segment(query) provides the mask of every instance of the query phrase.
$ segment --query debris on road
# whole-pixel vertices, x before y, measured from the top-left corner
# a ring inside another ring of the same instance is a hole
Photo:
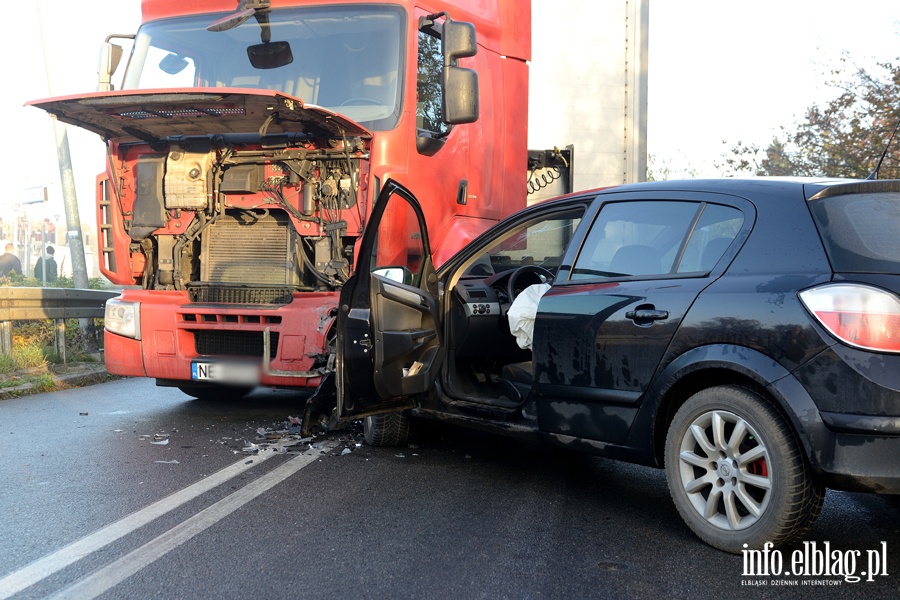
[[[297,417],[289,416],[287,421],[288,429],[291,434],[301,434],[302,423],[301,419]]]
[[[362,447],[362,428],[353,424],[342,430],[336,441],[334,433],[326,438],[332,442],[337,441],[337,445],[327,442],[325,436],[312,436],[302,437],[302,419],[289,415],[286,420],[269,427],[260,427],[256,429],[257,437],[254,441],[244,440],[241,452],[254,455],[262,452],[293,453],[305,452],[309,450],[316,450],[336,456],[345,456],[353,453],[353,449]]]

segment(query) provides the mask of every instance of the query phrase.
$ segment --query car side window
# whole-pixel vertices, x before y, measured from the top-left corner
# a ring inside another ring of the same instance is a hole
[[[507,232],[488,247],[464,270],[464,276],[484,276],[527,265],[539,265],[555,273],[558,268],[584,212],[584,206],[548,215],[543,214],[517,226]]]
[[[377,230],[369,270],[383,275],[393,280],[410,285],[418,285],[421,277],[425,253],[422,233],[417,216],[411,204],[401,197],[392,197],[390,202],[386,207]]]
[[[682,248],[703,206],[701,202],[673,201],[631,201],[627,202],[612,202],[604,205],[592,226],[574,264],[571,276],[573,280],[604,277],[649,276],[669,274],[673,272],[682,254]]]
[[[677,268],[677,273],[700,272],[709,272],[718,262],[739,232],[744,222],[743,214],[740,210],[728,206],[706,203]]]

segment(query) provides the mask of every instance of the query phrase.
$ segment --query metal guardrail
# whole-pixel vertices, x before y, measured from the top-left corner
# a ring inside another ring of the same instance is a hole
[[[71,318],[99,318],[104,316],[105,304],[107,300],[120,294],[114,291],[62,288],[43,288],[1,287],[0,292],[0,353],[9,354],[12,349],[12,323],[16,321],[31,320],[52,319],[56,321],[56,347],[61,357],[65,362],[65,320]]]

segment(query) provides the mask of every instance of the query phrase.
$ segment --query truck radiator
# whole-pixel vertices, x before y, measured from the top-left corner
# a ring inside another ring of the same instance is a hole
[[[188,285],[191,301],[202,303],[267,304],[286,304],[291,301],[293,288],[300,283],[292,252],[293,229],[287,215],[277,211],[233,211],[229,210],[209,227],[202,239],[201,281]]]
[[[292,229],[289,218],[282,212],[268,211],[227,211],[209,227],[202,240],[201,281],[210,283],[261,284],[272,286],[292,286],[298,283],[292,252]]]

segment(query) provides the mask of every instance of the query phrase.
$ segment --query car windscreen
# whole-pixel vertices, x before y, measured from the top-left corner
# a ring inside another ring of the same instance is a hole
[[[810,208],[833,269],[838,272],[897,274],[900,270],[900,244],[897,239],[897,233],[900,229],[900,192],[878,192],[874,193],[858,193],[828,196],[810,201]]]

